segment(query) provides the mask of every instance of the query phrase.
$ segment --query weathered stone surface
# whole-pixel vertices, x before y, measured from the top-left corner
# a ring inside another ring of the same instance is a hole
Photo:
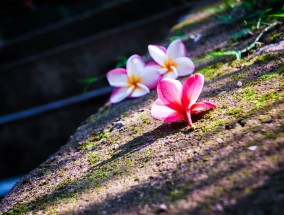
[[[219,108],[194,118],[195,130],[189,128],[185,122],[163,123],[152,118],[150,112],[151,106],[156,97],[155,90],[145,97],[133,100],[130,99],[115,105],[106,104],[95,114],[89,117],[70,139],[68,143],[41,165],[22,179],[3,200],[0,207],[1,212],[32,214],[153,214],[157,213],[172,214],[265,214],[266,210],[273,214],[279,214],[283,209],[284,123],[283,52],[270,52],[249,57],[249,52],[240,62],[232,57],[209,59],[203,54],[223,48],[232,48],[228,36],[241,29],[242,25],[238,18],[229,25],[222,24],[211,15],[205,16],[207,11],[192,11],[203,18],[182,28],[185,34],[196,33],[203,35],[197,43],[188,38],[185,42],[189,56],[195,60],[197,66],[196,71],[204,74],[206,81],[200,100],[213,101]],[[279,46],[283,37],[283,26],[279,25],[264,35],[262,41],[266,45]],[[233,46],[234,49],[242,49],[253,41],[255,37],[246,37]],[[280,38],[272,41],[268,38],[276,32],[281,32]],[[115,125],[124,125],[118,129],[114,129]],[[238,81],[242,82],[241,86],[236,85]]]

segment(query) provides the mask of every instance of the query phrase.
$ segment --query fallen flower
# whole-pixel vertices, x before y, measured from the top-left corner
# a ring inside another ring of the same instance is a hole
[[[154,118],[161,120],[165,122],[170,122],[177,121],[185,118],[189,126],[193,127],[191,115],[200,113],[206,109],[212,108],[216,108],[216,104],[206,101],[200,102],[196,102],[200,94],[203,87],[204,81],[204,76],[201,74],[195,74],[188,78],[182,85],[180,81],[171,79],[163,79],[158,83],[157,90],[158,97],[152,106],[151,113]]]
[[[167,78],[176,79],[179,77],[188,75],[194,72],[195,67],[192,61],[187,57],[186,56],[186,49],[182,41],[180,40],[174,40],[169,46],[167,50],[164,46],[150,45],[148,47],[149,52],[151,56],[157,64],[156,63],[156,67],[159,73],[163,75],[163,78]]]
[[[116,87],[113,91],[110,98],[110,103],[117,103],[128,97],[134,98],[142,96],[150,92],[150,90],[156,87],[162,76],[156,71],[156,69],[151,66],[145,67],[145,63],[142,58],[138,55],[132,55],[128,60],[126,64],[126,69],[122,68],[118,68],[111,70],[107,73],[107,79],[110,85]]]

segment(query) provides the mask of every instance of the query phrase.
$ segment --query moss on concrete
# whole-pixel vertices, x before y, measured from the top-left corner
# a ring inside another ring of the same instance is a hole
[[[185,122],[163,123],[152,118],[150,112],[151,106],[156,98],[156,92],[152,92],[148,96],[134,100],[128,100],[116,105],[106,105],[96,114],[90,117],[78,130],[67,145],[19,183],[18,187],[6,199],[5,214],[68,214],[72,213],[115,214],[152,214],[157,213],[180,214],[221,214],[228,209],[232,209],[234,204],[241,203],[243,198],[248,198],[249,202],[254,201],[251,197],[262,184],[268,183],[269,177],[283,167],[284,144],[284,124],[283,120],[284,104],[282,54],[269,54],[251,57],[244,57],[240,62],[231,59],[207,61],[205,66],[197,67],[197,72],[205,74],[206,82],[199,101],[206,100],[217,104],[218,108],[193,117],[196,129],[189,128]],[[219,44],[213,44],[220,49],[226,49],[229,44],[222,45],[223,39],[217,28],[222,28],[223,32],[231,31],[226,26],[220,25],[211,29],[205,27]],[[201,43],[191,53],[196,59],[212,51],[212,47]],[[242,87],[235,83],[242,79]],[[260,197],[265,198],[265,193]]]

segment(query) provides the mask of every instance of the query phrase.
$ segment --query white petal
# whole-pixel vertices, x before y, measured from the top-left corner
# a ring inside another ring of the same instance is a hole
[[[172,42],[169,46],[167,50],[167,56],[168,58],[175,59],[181,57],[185,57],[186,55],[186,49],[182,41],[180,40],[176,40]]]
[[[110,85],[116,87],[121,87],[126,86],[128,82],[128,78],[126,70],[122,68],[119,68],[111,70],[107,73],[107,79]]]
[[[163,78],[177,79],[178,78],[178,74],[175,68],[176,67],[171,67],[172,69],[172,71],[165,73],[162,78],[165,79]]]
[[[158,64],[163,65],[166,60],[167,59],[166,54],[159,46],[153,45],[149,45],[148,48],[149,53],[151,56]]]
[[[139,86],[135,88],[134,89],[134,90],[132,94],[130,96],[131,98],[135,98],[138,97],[143,96],[148,93],[150,92],[149,88],[144,85],[140,83],[136,84]]]
[[[118,88],[114,89],[114,90],[111,95],[110,100],[111,103],[117,103],[128,97],[132,92],[134,87],[127,88],[125,87],[120,87],[122,88]]]
[[[179,78],[181,76],[185,76],[190,74],[194,72],[195,68],[194,64],[193,63],[189,58],[185,57],[181,57],[176,59],[175,60],[177,64],[177,67],[176,67]]]
[[[168,70],[167,68],[161,68],[161,66],[158,70],[159,73],[162,74],[166,73]]]
[[[141,75],[142,78],[141,83],[148,87],[150,89],[154,89],[157,85],[159,81],[160,81],[162,76],[161,75],[158,71],[158,69],[161,67],[157,65],[152,65],[154,66],[147,66],[142,70]]]
[[[137,55],[133,55],[128,59],[127,63],[126,68],[128,76],[132,76],[133,75],[138,76],[141,71],[145,67],[145,63],[141,56]]]

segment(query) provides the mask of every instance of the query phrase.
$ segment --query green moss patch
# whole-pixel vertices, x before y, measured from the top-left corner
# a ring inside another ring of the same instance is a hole
[[[278,77],[280,74],[276,72],[275,73],[267,74],[263,75],[259,77],[259,81],[260,79],[261,81],[270,79]]]
[[[228,109],[230,110],[226,111],[226,114],[230,115],[234,115],[239,114],[243,112],[243,109],[239,108],[234,108],[232,109]]]

